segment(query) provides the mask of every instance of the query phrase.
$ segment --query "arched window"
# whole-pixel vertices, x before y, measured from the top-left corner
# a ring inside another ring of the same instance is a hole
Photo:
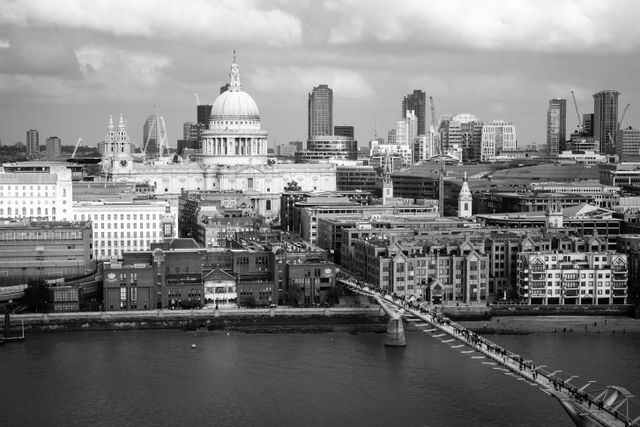
[[[33,216],[34,215],[34,211],[33,208],[30,208],[30,216]]]
[[[40,216],[41,216],[41,207],[38,207],[37,210],[37,215]]]
[[[8,217],[9,215],[10,217],[12,213],[12,209],[10,206],[7,210]]]
[[[22,210],[22,215],[25,216],[26,216],[26,207],[23,207]]]
[[[468,204],[466,201],[464,204],[464,209],[465,211],[469,209]]]
[[[272,207],[271,200],[267,200],[266,203],[266,210],[268,210],[268,211],[272,209]]]
[[[55,216],[56,214],[56,208],[54,207],[52,207],[52,216]]]

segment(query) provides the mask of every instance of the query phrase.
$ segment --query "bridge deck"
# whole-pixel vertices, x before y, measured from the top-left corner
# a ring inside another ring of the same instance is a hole
[[[477,358],[486,357],[495,363],[507,369],[509,373],[516,375],[534,385],[538,386],[542,391],[558,399],[577,425],[627,426],[638,425],[639,418],[632,419],[628,414],[624,415],[613,405],[604,406],[601,401],[597,401],[590,395],[585,392],[586,386],[579,389],[565,381],[556,377],[551,373],[545,373],[542,366],[535,365],[532,361],[528,361],[449,319],[435,310],[422,307],[416,307],[399,298],[394,298],[388,294],[384,294],[355,280],[348,278],[339,280],[347,286],[357,292],[377,299],[381,299],[386,303],[394,305],[404,312],[404,316],[412,316],[429,324],[433,328],[424,330],[429,333],[447,343],[452,343],[452,339],[445,340],[445,334],[473,349],[462,353],[469,353],[478,352],[483,356],[471,356]],[[463,345],[451,345],[457,349]]]

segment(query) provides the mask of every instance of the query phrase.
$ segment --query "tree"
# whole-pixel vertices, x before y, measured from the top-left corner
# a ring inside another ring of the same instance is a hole
[[[339,302],[340,297],[344,296],[344,291],[342,287],[334,286],[327,292],[327,302],[332,305],[340,303]]]
[[[29,281],[23,297],[24,304],[28,306],[32,310],[39,312],[47,312],[47,306],[50,302],[50,294],[47,284],[42,280],[35,279]]]
[[[302,191],[302,189],[299,185],[294,179],[286,184],[284,191]]]

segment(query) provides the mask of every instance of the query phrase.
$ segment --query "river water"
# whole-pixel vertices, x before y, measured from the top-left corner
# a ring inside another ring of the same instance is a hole
[[[455,348],[423,332],[407,333],[407,348],[384,348],[384,334],[365,333],[354,335],[346,333],[244,335],[157,330],[137,331],[62,333],[31,335],[26,342],[0,346],[0,425],[5,426],[180,426],[483,426],[571,426],[571,422],[558,403],[535,387],[461,352],[466,348]],[[492,340],[541,364],[609,384],[620,385],[640,394],[640,335],[616,336],[550,335],[488,336]]]

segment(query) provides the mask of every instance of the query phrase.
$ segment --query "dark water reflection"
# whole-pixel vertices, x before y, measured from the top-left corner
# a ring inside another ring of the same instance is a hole
[[[536,388],[475,359],[423,333],[408,333],[406,349],[384,348],[384,335],[358,334],[221,335],[170,331],[130,331],[73,333],[30,336],[26,343],[0,346],[0,425],[11,426],[114,426],[152,425],[157,426],[193,425],[254,426],[391,426],[469,426],[486,425],[509,426],[567,426],[572,424],[558,404]],[[491,336],[496,341],[540,363],[605,382],[617,383],[640,393],[639,337]]]

